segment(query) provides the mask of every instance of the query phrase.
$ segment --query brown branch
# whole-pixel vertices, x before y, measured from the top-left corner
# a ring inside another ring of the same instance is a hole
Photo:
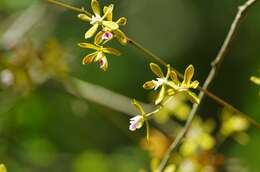
[[[219,52],[216,57],[212,63],[212,67],[210,72],[203,85],[202,89],[205,90],[208,88],[215,77],[219,69],[232,42],[235,36],[235,34],[238,30],[240,24],[246,13],[258,0],[248,0],[246,3],[238,7],[238,11],[235,18],[232,23],[228,33],[224,42]],[[188,118],[184,127],[181,132],[177,135],[176,139],[173,142],[169,147],[162,160],[159,166],[158,171],[158,172],[162,172],[165,167],[172,152],[180,143],[189,129],[193,120],[193,119],[199,108],[199,104],[194,104]],[[201,90],[199,95],[199,99],[202,100],[204,97],[205,93]]]
[[[234,112],[239,112],[239,114],[241,114],[245,116],[247,116],[248,119],[250,119],[249,121],[258,128],[260,128],[260,125],[255,121],[247,115],[241,112],[236,108],[221,98],[211,92],[210,91],[199,86],[198,89],[198,90],[203,92],[209,97],[221,105],[228,108],[230,110]],[[145,54],[146,54],[148,58],[161,64],[162,65],[167,66],[167,63],[161,58],[150,51],[134,40],[130,38],[128,38],[128,42],[132,45],[134,46]],[[78,8],[68,4],[62,2],[57,0],[46,0],[49,2],[67,9],[78,12],[84,13],[90,16],[91,16],[91,14],[83,8]],[[183,75],[177,70],[172,67],[171,67],[178,75],[179,77],[183,78]]]
[[[81,13],[84,13],[88,15],[88,16],[92,16],[90,12],[86,11],[82,6],[82,8],[78,8],[62,2],[55,0],[46,0],[49,2],[54,4],[58,6],[60,6],[67,9]]]
[[[202,92],[210,98],[219,104],[225,107],[231,111],[233,112],[241,115],[248,119],[250,123],[254,125],[256,128],[260,128],[260,124],[253,119],[248,115],[242,112],[226,101],[208,90],[199,86],[198,87],[197,89]],[[154,54],[150,51],[143,47],[141,44],[130,38],[128,38],[128,42],[140,50],[145,54],[147,55],[147,58],[152,59],[150,60],[155,61],[164,66],[167,67],[167,63],[162,59],[158,56]],[[176,69],[172,67],[170,68],[175,71],[179,77],[183,79],[183,75]],[[220,51],[223,52],[223,51],[224,50]]]

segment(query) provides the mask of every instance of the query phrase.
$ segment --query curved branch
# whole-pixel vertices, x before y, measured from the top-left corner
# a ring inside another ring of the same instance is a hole
[[[238,11],[235,18],[232,23],[228,33],[224,42],[219,52],[214,60],[211,65],[212,67],[210,72],[203,85],[202,89],[206,90],[209,86],[215,77],[222,63],[235,35],[235,34],[238,30],[240,24],[243,18],[245,17],[246,13],[258,0],[248,0],[247,2],[242,5],[238,7]],[[199,108],[199,105],[195,104],[194,104],[184,127],[181,132],[177,135],[176,139],[173,142],[168,149],[159,166],[158,171],[158,172],[162,172],[165,167],[172,152],[180,143],[189,129],[194,117],[197,112]],[[201,101],[204,97],[205,93],[201,89],[199,96],[199,97]]]
[[[238,112],[238,113],[243,115],[247,117],[246,118],[250,119],[249,121],[255,126],[258,128],[260,128],[260,124],[258,124],[255,120],[251,118],[247,115],[241,112],[236,108],[221,98],[211,92],[210,91],[199,86],[197,89],[207,95],[207,96],[221,105],[228,108],[230,110],[234,112]],[[167,66],[167,63],[161,58],[142,46],[142,45],[130,38],[128,38],[128,42],[146,54],[148,58],[149,58],[161,64],[162,65]],[[61,2],[57,0],[46,0],[49,2],[62,7],[70,10],[87,14],[89,16],[91,16],[91,14],[83,8],[78,8],[65,3]],[[178,75],[179,77],[183,78],[183,75],[179,72],[176,69],[172,68]],[[251,3],[249,3],[249,6],[251,6]],[[245,11],[248,9],[246,8],[244,11]]]

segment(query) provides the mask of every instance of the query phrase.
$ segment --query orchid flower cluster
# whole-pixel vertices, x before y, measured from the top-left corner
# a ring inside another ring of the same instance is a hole
[[[117,21],[113,21],[113,13],[114,5],[112,4],[103,8],[103,14],[102,14],[100,5],[97,0],[92,0],[91,3],[92,10],[94,14],[90,14],[89,12],[82,13],[78,15],[78,18],[92,25],[90,29],[86,31],[85,35],[85,39],[89,40],[90,38],[94,37],[94,43],[81,43],[77,44],[82,48],[90,49],[95,51],[94,52],[85,56],[82,61],[83,64],[89,64],[93,62],[97,62],[100,68],[105,71],[108,69],[108,62],[106,54],[112,54],[110,55],[120,56],[121,54],[119,51],[113,48],[108,47],[104,46],[114,38],[116,38],[120,44],[125,45],[128,43],[128,39],[126,35],[120,30],[119,26],[125,26],[128,20],[124,17],[119,18]],[[155,101],[155,105],[158,105],[162,103],[164,99],[168,96],[172,97],[179,93],[185,93],[193,103],[199,103],[199,100],[196,94],[189,90],[191,89],[196,89],[200,83],[197,81],[191,81],[194,74],[194,68],[191,64],[185,71],[183,80],[181,83],[175,70],[171,70],[171,66],[167,64],[167,71],[166,75],[164,75],[160,66],[154,63],[150,63],[150,67],[152,71],[157,77],[157,79],[146,82],[143,86],[144,89],[152,89],[157,90],[161,88]],[[160,108],[150,113],[146,113],[140,104],[136,100],[132,100],[132,104],[136,107],[140,114],[130,119],[129,130],[134,131],[141,128],[145,122],[146,123],[147,129],[147,138],[149,138],[149,127],[148,122],[146,118],[158,111]]]
[[[173,70],[172,69],[170,65],[167,65],[167,71],[166,76],[163,72],[159,65],[158,65],[154,63],[150,63],[150,68],[153,73],[157,76],[157,78],[153,80],[145,82],[143,85],[143,89],[153,90],[151,89],[156,90],[160,89],[154,103],[156,105],[160,105],[159,108],[154,111],[147,114],[145,114],[143,110],[140,106],[140,104],[139,103],[137,108],[141,113],[141,115],[138,115],[130,119],[130,124],[129,129],[132,131],[141,128],[144,122],[147,118],[153,114],[158,112],[161,108],[166,99],[167,98],[172,97],[180,93],[184,93],[189,99],[192,103],[200,104],[200,101],[196,94],[189,89],[196,89],[200,83],[196,80],[192,82],[192,78],[194,74],[194,69],[193,65],[189,65],[186,69],[184,74],[183,81],[181,82],[178,77],[177,73]],[[136,107],[136,100],[134,104]]]
[[[85,56],[82,61],[83,64],[89,64],[93,62],[97,62],[100,68],[105,71],[108,69],[108,62],[106,54],[110,54],[116,56],[120,56],[121,54],[119,51],[113,48],[106,47],[105,44],[109,43],[115,37],[121,45],[127,45],[128,39],[124,33],[120,30],[119,26],[125,26],[128,20],[124,17],[119,18],[117,21],[113,21],[113,11],[114,7],[113,3],[108,6],[104,6],[103,11],[103,16],[102,14],[100,5],[97,0],[92,0],[91,5],[93,13],[91,17],[89,13],[82,13],[78,15],[78,18],[88,23],[93,26],[85,32],[85,39],[89,40],[90,38],[94,37],[94,43],[81,43],[77,44],[82,48],[85,48],[94,50],[94,52]]]

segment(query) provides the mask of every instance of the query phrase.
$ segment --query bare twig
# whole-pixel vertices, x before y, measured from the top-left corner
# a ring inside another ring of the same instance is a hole
[[[69,9],[73,11],[76,11],[80,13],[84,13],[88,15],[88,16],[92,16],[90,15],[92,14],[87,11],[82,7],[83,8],[78,8],[64,3],[56,0],[46,0],[49,2],[55,4],[59,6],[61,6],[65,8]]]
[[[211,92],[210,91],[199,86],[198,89],[200,91],[204,92],[208,97],[212,99],[216,102],[234,112],[236,112],[244,116],[249,119],[250,122],[258,128],[260,128],[260,126],[255,120],[251,118],[247,115],[246,114],[241,112],[236,108],[221,98]],[[130,38],[128,38],[128,42],[146,54],[148,58],[149,58],[152,60],[157,62],[162,65],[167,66],[167,63],[161,58],[150,51],[134,40]],[[87,15],[91,16],[91,14],[83,8],[79,8],[69,5],[57,0],[46,0],[49,2],[62,7],[78,12],[86,13]],[[179,77],[183,78],[183,75],[175,69],[171,67],[178,75]]]
[[[253,119],[248,115],[242,112],[238,109],[226,101],[216,95],[208,90],[202,87],[198,86],[198,88],[197,89],[202,92],[210,98],[219,104],[225,107],[231,111],[238,114],[243,116],[248,119],[248,121],[252,124],[257,128],[260,128],[260,124]],[[167,63],[162,59],[145,48],[142,45],[130,38],[128,38],[129,43],[130,43],[137,48],[146,54],[148,58],[157,62],[166,67],[167,67]],[[176,69],[172,67],[170,68],[175,71],[179,77],[181,77],[183,80],[183,75]]]
[[[239,25],[246,14],[246,12],[259,0],[248,0],[246,3],[238,7],[238,11],[235,18],[232,23],[228,33],[224,42],[219,52],[216,57],[212,63],[212,67],[210,72],[207,77],[203,85],[202,89],[206,90],[209,86],[215,77],[220,67],[231,44],[236,32],[238,31]],[[159,166],[158,171],[158,172],[162,172],[165,167],[172,152],[180,143],[189,129],[193,120],[193,119],[199,108],[199,104],[194,104],[188,118],[184,127],[173,142],[169,147]],[[204,97],[205,93],[201,90],[199,95],[199,99],[202,100]]]

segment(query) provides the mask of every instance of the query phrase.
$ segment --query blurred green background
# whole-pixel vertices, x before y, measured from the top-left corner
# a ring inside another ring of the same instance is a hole
[[[6,164],[10,172],[50,171],[61,172],[134,172],[141,168],[149,166],[149,154],[139,147],[139,141],[144,135],[144,131],[130,132],[128,128],[129,117],[122,113],[73,96],[66,92],[60,83],[51,80],[32,91],[29,95],[13,100],[12,96],[17,96],[4,91],[0,91],[0,161]],[[133,38],[181,71],[189,64],[194,64],[196,71],[195,77],[202,83],[210,69],[210,63],[216,55],[226,35],[231,22],[236,14],[237,6],[245,1],[239,0],[210,0],[185,1],[177,0],[116,0],[112,1],[103,0],[102,4],[115,3],[115,18],[122,16],[128,17],[128,24],[123,29],[128,36]],[[31,29],[25,34],[39,46],[49,39],[55,38],[70,55],[69,62],[70,74],[75,77],[104,87],[113,91],[149,103],[147,91],[142,89],[142,84],[153,77],[148,68],[148,63],[143,54],[131,46],[123,47],[117,44],[112,45],[123,52],[122,57],[109,57],[110,65],[108,72],[104,73],[94,64],[86,66],[81,65],[81,60],[86,51],[77,47],[77,43],[84,41],[84,34],[89,25],[77,19],[77,13],[65,10],[42,0],[0,0],[0,27],[1,39],[16,18],[29,8],[37,4],[40,17],[36,15],[29,16],[32,21],[35,17],[37,20]],[[214,81],[210,90],[237,107],[242,111],[252,115],[255,120],[260,121],[260,100],[258,94],[259,88],[249,81],[250,75],[258,75],[260,64],[260,19],[260,4],[256,4],[243,22],[237,35],[217,77]],[[249,133],[251,139],[248,145],[242,146],[230,140],[220,148],[221,152],[231,157],[239,157],[243,165],[251,172],[260,172],[260,154],[259,150],[260,138],[259,132],[252,127]],[[206,98],[199,113],[206,116],[214,116],[219,115],[220,109],[213,101]],[[73,0],[65,2],[89,9],[90,0]],[[18,25],[17,30],[24,29]]]

